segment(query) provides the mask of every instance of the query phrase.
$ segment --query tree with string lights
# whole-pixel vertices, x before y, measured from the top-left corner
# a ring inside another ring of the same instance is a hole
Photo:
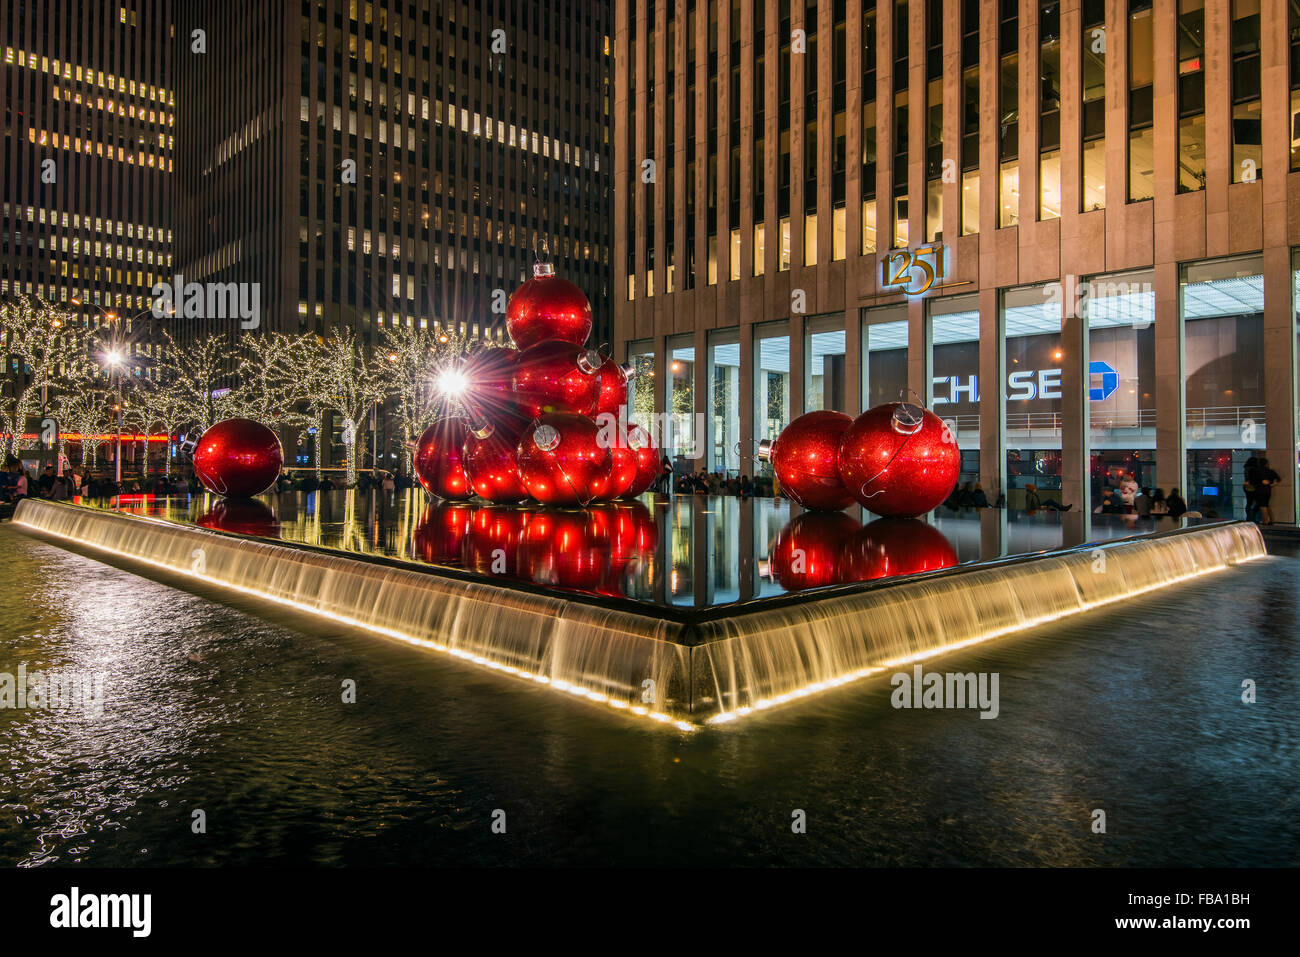
[[[376,350],[372,362],[380,386],[381,400],[389,402],[395,423],[401,434],[406,474],[412,473],[412,455],[407,444],[419,436],[436,417],[439,409],[436,392],[436,382],[439,376],[465,353],[466,340],[454,330],[416,328],[412,324],[383,327],[381,347]]]
[[[57,392],[87,373],[93,362],[88,345],[87,333],[75,314],[65,308],[34,297],[21,296],[0,304],[0,337],[12,364],[4,372],[10,383],[0,399],[0,422],[7,436],[6,451],[15,455],[30,444],[24,437],[29,419],[36,414],[44,415]]]

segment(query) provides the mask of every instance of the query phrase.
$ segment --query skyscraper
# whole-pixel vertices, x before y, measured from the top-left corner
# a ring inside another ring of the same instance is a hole
[[[633,380],[634,406],[681,417],[667,450],[698,467],[754,474],[754,448],[805,411],[829,407],[855,413],[884,401],[920,400],[949,421],[963,454],[963,476],[1015,508],[1030,483],[1077,507],[1123,481],[1183,490],[1192,508],[1224,517],[1244,515],[1244,465],[1256,456],[1287,464],[1286,492],[1272,497],[1279,515],[1294,516],[1297,442],[1297,332],[1293,292],[1300,281],[1300,149],[1300,7],[1281,0],[698,0],[617,1],[615,15],[615,354],[658,374]]]
[[[178,12],[175,46],[179,122],[177,264],[186,281],[260,283],[261,326],[289,331],[348,324],[370,342],[386,324],[454,327],[465,335],[503,336],[505,297],[529,274],[536,253],[550,255],[558,272],[584,287],[607,338],[610,269],[607,5],[598,3],[317,0],[279,4],[227,0],[185,4]]]

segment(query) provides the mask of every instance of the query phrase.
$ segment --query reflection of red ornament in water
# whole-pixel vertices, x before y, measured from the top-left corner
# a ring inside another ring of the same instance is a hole
[[[651,511],[641,502],[621,502],[594,506],[587,510],[604,536],[608,539],[609,561],[608,573],[596,589],[601,594],[623,596],[627,594],[627,579],[643,566],[651,563],[658,541],[658,530]]]
[[[516,456],[519,441],[526,424],[523,420],[502,418],[499,425],[491,424],[478,431],[470,431],[465,439],[463,449],[463,468],[476,495],[494,503],[519,502],[528,496],[520,477]]]
[[[559,339],[577,345],[586,343],[592,327],[592,311],[589,300],[579,287],[568,280],[555,275],[553,267],[547,263],[536,263],[533,276],[514,291],[506,306],[507,330],[514,344],[521,349],[526,349],[546,339]]]
[[[539,511],[530,518],[520,540],[518,577],[537,584],[593,591],[607,575],[610,562],[609,536],[593,516],[586,511]]]
[[[917,519],[882,518],[869,523],[845,545],[841,568],[843,581],[860,581],[920,573],[955,566],[958,562],[958,555],[952,543],[934,526]]]
[[[414,531],[414,547],[416,555],[423,561],[433,564],[460,566],[462,559],[462,552],[474,513],[474,506],[458,502],[444,502],[430,505],[426,508]]]
[[[463,500],[471,497],[472,489],[463,466],[463,446],[468,433],[466,420],[459,417],[449,417],[434,422],[419,438],[414,459],[414,465],[418,480],[425,490],[440,498],[450,500]]]
[[[512,382],[514,371],[520,354],[518,350],[510,348],[491,348],[483,346],[467,354],[460,370],[465,379],[465,391],[460,397],[467,411],[471,424],[497,422],[502,416],[517,415],[517,405],[514,398]]]
[[[481,507],[474,511],[463,549],[463,564],[465,568],[485,575],[516,577],[518,568],[518,548],[531,515],[528,510],[506,507]]]
[[[222,496],[249,497],[263,493],[274,483],[283,465],[283,453],[278,439],[273,431],[260,423],[245,418],[231,418],[215,424],[202,434],[191,457],[195,473],[205,487]]]
[[[522,415],[531,419],[550,412],[594,416],[600,389],[600,369],[602,360],[599,354],[564,341],[552,339],[537,344],[522,353],[516,363],[512,380],[514,398]]]
[[[607,359],[600,367],[598,374],[600,379],[598,399],[594,415],[608,414],[618,417],[621,409],[627,405],[627,386],[632,372],[632,368]]]
[[[779,532],[773,544],[770,560],[772,573],[785,590],[793,591],[835,584],[842,580],[841,559],[845,545],[862,525],[842,512],[807,512],[795,518]]]
[[[933,510],[947,498],[957,483],[961,462],[955,439],[941,420],[932,412],[911,404],[886,403],[869,410],[858,417],[844,433],[839,451],[839,471],[846,488],[865,508],[877,515],[895,517],[915,517]]]
[[[609,448],[603,446],[599,439],[599,427],[590,419],[579,415],[556,414],[542,416],[538,422],[524,430],[517,452],[517,460],[522,481],[531,496],[544,504],[557,505],[587,504],[606,483],[612,465],[612,456]]]
[[[206,512],[196,520],[196,525],[237,534],[279,539],[279,524],[273,512],[262,502],[250,499],[220,499]]]
[[[638,465],[637,474],[630,487],[625,494],[629,496],[639,496],[650,488],[658,477],[661,466],[658,450],[649,431],[639,425],[629,425],[626,434],[626,444],[635,451]]]
[[[759,456],[770,460],[779,482],[781,491],[803,507],[810,509],[842,509],[852,504],[854,499],[841,481],[838,462],[841,438],[853,421],[847,414],[826,410],[818,410],[799,416],[783,429],[770,447],[760,446]]]

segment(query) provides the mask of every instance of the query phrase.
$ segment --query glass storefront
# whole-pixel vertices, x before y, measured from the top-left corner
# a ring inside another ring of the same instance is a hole
[[[979,477],[980,422],[979,407],[979,316],[977,295],[964,295],[931,300],[927,305],[928,339],[930,354],[931,383],[927,403],[953,430],[962,453],[961,482],[977,482]]]
[[[809,319],[805,327],[805,411],[826,410],[846,411],[845,366],[846,343],[843,313]]]
[[[1180,298],[1183,324],[1184,393],[1186,416],[1187,470],[1184,496],[1190,509],[1201,511],[1207,517],[1244,517],[1243,470],[1248,459],[1265,454],[1263,295],[1262,256],[1246,256],[1183,266]]]
[[[739,335],[737,330],[718,330],[709,335],[709,385],[710,389],[708,465],[710,471],[720,471],[729,476],[739,476],[739,461],[740,359]]]
[[[654,391],[654,345],[652,340],[643,340],[629,343],[627,354],[627,362],[633,370],[633,374],[628,383],[627,408],[627,418],[630,423],[637,423],[648,429],[652,425],[655,408]],[[656,435],[656,442],[660,438]]]
[[[1095,277],[1073,288],[1065,283],[1065,294],[1078,315],[1087,323],[1089,363],[1088,374],[1091,496],[1094,507],[1101,501],[1104,488],[1119,490],[1123,481],[1131,479],[1140,487],[1159,488],[1156,470],[1155,306],[1154,273],[1146,271]]]
[[[692,460],[697,457],[694,428],[695,417],[694,376],[695,352],[691,335],[668,340],[668,374],[666,378],[665,409],[669,414],[665,423],[667,434],[664,441],[665,454],[674,460],[675,469],[690,471],[693,467],[691,462],[678,462],[679,459]]]
[[[1059,501],[1062,483],[1061,456],[1062,364],[1065,358],[1061,342],[1062,312],[1058,286],[1051,284],[1005,290],[1002,299],[1002,325],[1005,337],[1006,403],[1006,494],[1009,507],[1023,507],[1024,489],[1034,484],[1042,499]]]
[[[907,389],[908,361],[908,326],[905,305],[862,309],[861,320],[863,325],[862,400],[862,411],[884,403],[900,401]]]
[[[756,370],[754,379],[755,399],[753,408],[754,420],[754,437],[756,442],[765,439],[774,440],[790,420],[790,357],[788,323],[778,322],[755,327]],[[770,467],[764,466],[765,471],[770,472]]]

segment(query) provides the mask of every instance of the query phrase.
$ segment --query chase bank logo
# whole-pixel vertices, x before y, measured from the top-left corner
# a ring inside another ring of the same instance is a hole
[[[1094,401],[1101,401],[1112,395],[1119,388],[1119,373],[1105,361],[1095,360],[1089,363],[1089,400]]]

